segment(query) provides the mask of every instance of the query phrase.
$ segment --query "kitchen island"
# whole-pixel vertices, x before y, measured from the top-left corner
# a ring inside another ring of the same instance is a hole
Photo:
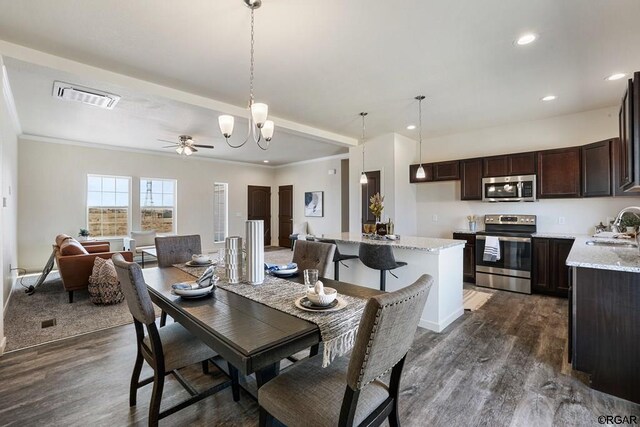
[[[458,240],[409,236],[401,236],[401,240],[374,240],[355,233],[343,233],[338,235],[328,235],[323,238],[336,240],[340,253],[358,255],[360,243],[392,246],[395,260],[407,262],[406,266],[400,267],[392,271],[398,278],[387,273],[386,291],[393,291],[410,285],[422,274],[430,274],[434,279],[434,284],[431,289],[419,325],[436,332],[440,332],[463,314],[463,249],[466,241]],[[347,267],[340,265],[340,279],[347,282],[378,289],[380,278],[379,271],[371,269],[362,264],[359,259],[345,260]],[[333,268],[327,273],[327,277],[333,278]]]
[[[574,369],[588,373],[590,377],[590,387],[634,402],[640,403],[640,332],[640,254],[632,242],[577,237],[565,263],[572,268],[572,284],[569,295],[569,356]],[[588,245],[586,241],[597,241],[605,244]]]

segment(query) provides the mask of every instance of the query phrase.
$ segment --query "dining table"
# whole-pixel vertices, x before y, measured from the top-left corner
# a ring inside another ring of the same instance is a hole
[[[279,374],[281,361],[303,350],[313,348],[317,349],[321,341],[320,329],[315,323],[276,309],[219,287],[208,296],[197,299],[186,299],[172,293],[172,285],[179,282],[193,281],[196,276],[176,267],[156,267],[142,270],[152,301],[161,309],[206,344],[244,376],[254,374],[258,388]],[[334,288],[341,294],[366,299],[382,293],[378,290],[325,278],[321,278],[325,285]],[[300,296],[304,295],[305,285],[301,273],[286,280],[300,284]],[[234,391],[234,400],[238,393]]]

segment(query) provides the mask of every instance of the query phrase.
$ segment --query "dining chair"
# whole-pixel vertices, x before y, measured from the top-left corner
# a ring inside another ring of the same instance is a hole
[[[315,240],[319,242],[326,243],[335,244],[336,247],[333,258],[334,268],[334,280],[339,281],[339,270],[340,264],[349,269],[349,266],[343,262],[350,259],[358,259],[359,257],[358,255],[342,254],[339,250],[336,240],[332,239],[316,238]]]
[[[155,314],[152,302],[143,277],[141,267],[136,263],[127,261],[119,254],[115,254],[112,258],[129,309],[133,317],[136,334],[137,353],[130,384],[129,403],[131,407],[136,405],[138,389],[153,382],[153,387],[149,411],[149,426],[157,426],[159,420],[232,385],[234,401],[239,399],[238,371],[232,365],[228,365],[231,380],[220,383],[202,392],[198,392],[177,370],[198,363],[202,363],[203,373],[208,373],[208,361],[217,355],[214,351],[177,322],[157,329],[155,322]],[[165,377],[171,373],[192,397],[161,412],[160,409]],[[144,360],[150,365],[154,372],[153,377],[139,380]],[[145,337],[145,327],[147,332]]]
[[[274,418],[289,427],[307,427],[312,419],[314,426],[376,426],[382,424],[387,418],[391,427],[399,426],[398,399],[402,370],[433,281],[431,276],[424,274],[416,282],[402,289],[370,298],[365,306],[350,359],[342,358],[335,359],[328,367],[322,369],[322,357],[318,356],[302,361],[262,386],[258,391],[258,402],[260,406],[259,425],[264,427]],[[380,380],[390,370],[388,385]]]
[[[298,240],[295,245],[293,257],[293,262],[297,264],[299,270],[302,271],[306,269],[318,269],[318,277],[325,277],[326,272],[333,260],[336,245],[334,244],[303,240]]]
[[[186,262],[191,260],[193,254],[201,254],[202,252],[200,235],[185,235],[181,236],[176,236],[156,237],[155,241],[157,256],[158,267],[169,267],[174,264]]]
[[[359,257],[362,263],[366,266],[380,271],[380,280],[379,285],[381,291],[386,291],[386,272],[389,271],[393,276],[397,278],[391,271],[392,270],[407,265],[407,262],[396,261],[393,252],[393,248],[388,245],[380,245],[364,243],[360,243],[359,248]]]

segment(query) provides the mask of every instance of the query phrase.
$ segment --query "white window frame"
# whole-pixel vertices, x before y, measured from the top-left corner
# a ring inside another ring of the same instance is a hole
[[[165,181],[173,183],[173,206],[153,206],[156,208],[165,209],[169,209],[169,208],[173,210],[173,221],[171,234],[177,234],[177,220],[178,216],[177,201],[178,196],[177,191],[177,180],[170,178],[162,178],[140,177],[139,180],[140,199],[139,200],[140,218],[140,222],[139,226],[142,231],[142,210],[148,207],[143,205],[142,201],[144,194],[142,188],[142,181]],[[146,188],[144,191],[146,192]]]
[[[103,235],[95,236],[93,237],[110,238],[117,238],[126,237],[130,235],[132,224],[132,176],[123,176],[103,174],[94,174],[90,173],[86,175],[85,186],[85,211],[86,219],[85,217],[86,228],[89,229],[89,209],[92,207],[97,208],[116,209],[123,208],[123,206],[89,206],[88,202],[89,190],[89,178],[94,177],[105,178],[126,179],[128,182],[128,195],[127,216],[127,232],[125,236],[117,235]]]
[[[213,237],[214,243],[223,243],[226,237],[228,237],[229,213],[228,197],[229,193],[229,184],[222,182],[214,182],[213,195]],[[220,185],[224,186],[224,217],[224,234],[221,240],[216,238],[219,232],[217,228],[217,216],[219,213],[216,205],[217,203],[217,198],[216,194],[217,190],[217,186],[221,186]]]

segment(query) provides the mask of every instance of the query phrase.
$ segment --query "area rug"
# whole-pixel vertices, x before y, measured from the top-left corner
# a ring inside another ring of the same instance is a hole
[[[482,292],[470,289],[463,289],[463,301],[464,309],[470,311],[475,311],[482,307],[487,301],[493,297],[494,293]]]
[[[5,335],[7,339],[6,352],[13,351],[75,336],[132,323],[132,317],[125,302],[109,306],[98,306],[90,302],[86,291],[74,292],[74,303],[68,304],[68,294],[64,290],[57,271],[52,271],[45,282],[37,288],[33,295],[26,295],[23,287],[17,283],[12,292],[4,321]],[[293,252],[285,248],[265,250],[265,262],[284,264],[291,262]],[[36,283],[40,274],[35,274],[22,277],[22,284],[27,287]],[[51,324],[54,318],[56,323],[52,326],[43,327],[43,322]],[[156,315],[160,316],[160,310],[156,307]]]

